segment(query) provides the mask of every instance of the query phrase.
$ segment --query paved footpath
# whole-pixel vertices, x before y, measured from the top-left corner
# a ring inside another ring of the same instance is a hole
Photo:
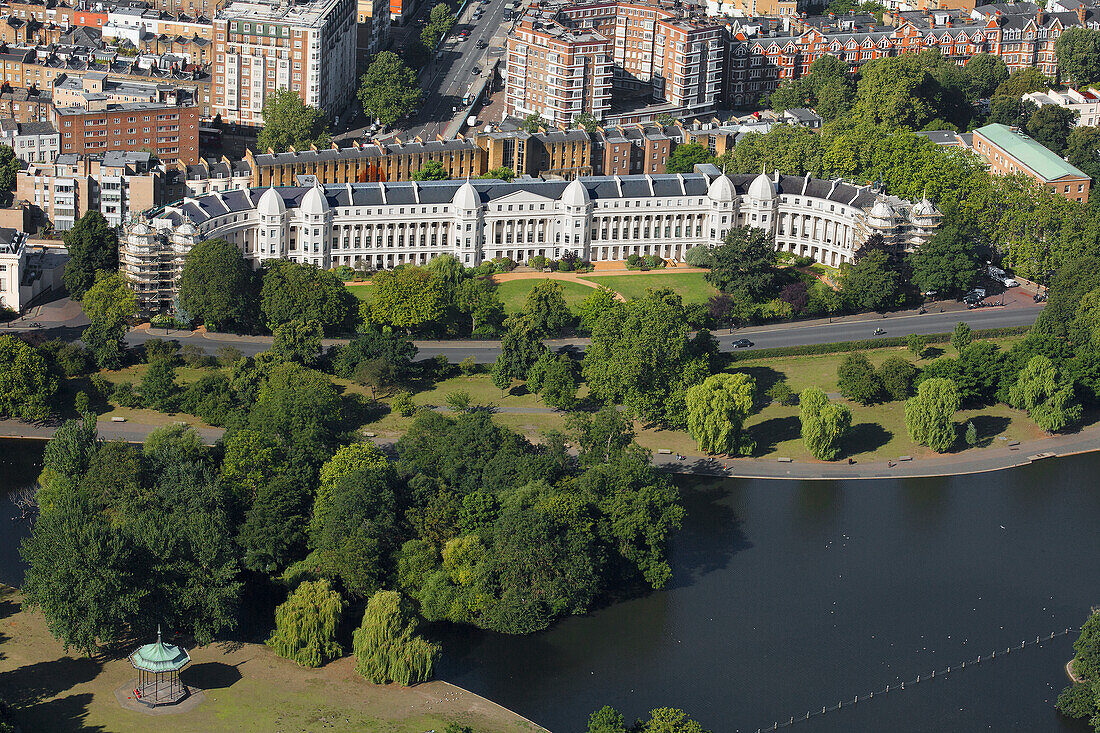
[[[100,438],[106,440],[120,440],[133,443],[142,443],[149,434],[164,425],[155,425],[133,422],[118,423],[105,419],[98,419],[97,428]],[[29,423],[10,419],[0,421],[0,438],[49,440],[60,426],[61,422],[42,424]],[[195,427],[196,431],[207,445],[212,445],[225,434],[222,428]],[[182,420],[179,424],[186,424]]]

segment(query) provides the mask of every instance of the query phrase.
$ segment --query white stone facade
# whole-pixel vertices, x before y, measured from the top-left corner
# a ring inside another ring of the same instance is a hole
[[[268,259],[285,258],[326,268],[359,263],[376,270],[408,263],[423,264],[440,254],[452,254],[469,267],[503,256],[523,263],[538,254],[557,260],[569,252],[591,261],[622,260],[635,253],[680,261],[692,246],[718,246],[731,228],[750,224],[772,234],[778,249],[804,255],[833,266],[846,262],[869,235],[879,231],[894,249],[913,249],[932,235],[940,216],[927,201],[915,206],[844,182],[766,174],[725,176],[712,165],[702,165],[692,174],[590,177],[568,182],[543,180],[406,182],[253,189],[215,193],[163,208],[145,224],[130,229],[123,243],[124,254],[130,240],[151,258],[159,240],[164,249],[178,250],[181,227],[194,228],[193,241],[221,237],[237,245],[255,268]],[[171,302],[171,295],[161,295],[159,302]]]

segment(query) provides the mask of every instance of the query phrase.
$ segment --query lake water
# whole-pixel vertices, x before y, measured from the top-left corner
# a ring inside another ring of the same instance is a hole
[[[1063,665],[1072,655],[1073,634],[1005,655],[1005,648],[1080,624],[1100,597],[1100,488],[1100,456],[1045,461],[1027,468],[974,476],[930,480],[846,482],[730,481],[684,484],[688,517],[672,548],[675,579],[668,589],[560,622],[546,632],[526,637],[510,637],[464,629],[446,629],[439,676],[507,706],[558,733],[583,731],[589,711],[611,703],[632,719],[657,706],[683,707],[714,732],[751,731],[906,681],[997,650],[997,659],[795,724],[796,731],[1085,731],[1057,716],[1052,702],[1066,682]],[[33,481],[39,469],[41,443],[4,442],[0,444],[0,493]],[[10,503],[0,512],[0,581],[17,584],[21,578],[16,539],[25,531],[9,521]]]

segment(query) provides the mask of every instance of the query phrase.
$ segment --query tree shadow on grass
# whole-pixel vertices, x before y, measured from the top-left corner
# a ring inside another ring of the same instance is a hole
[[[507,394],[511,396],[517,396],[515,397],[524,396],[530,394],[530,393],[525,383],[513,386],[507,390]]]
[[[744,373],[755,379],[756,393],[754,397],[754,403],[758,405],[766,404],[768,400],[766,396],[767,390],[784,378],[784,374],[768,366],[756,366],[738,367],[736,362],[729,367],[727,371]]]
[[[25,665],[0,674],[0,695],[16,709],[35,708],[37,716],[38,709],[44,705],[60,705],[62,700],[44,703],[47,698],[51,698],[79,684],[87,683],[96,677],[102,669],[102,663],[96,659],[83,657],[64,657],[57,659]],[[71,700],[85,696],[76,694],[63,700]],[[70,719],[71,714],[58,719]]]
[[[221,662],[204,662],[187,667],[181,674],[181,680],[186,684],[204,690],[225,689],[230,687],[243,678],[238,668],[240,664],[232,665]]]
[[[800,437],[801,423],[798,416],[788,416],[779,418],[770,418],[748,428],[747,432],[750,440],[755,441],[756,445],[752,457],[760,457],[775,451],[780,443]]]
[[[974,424],[978,437],[978,446],[986,447],[992,444],[997,436],[1003,433],[1011,422],[1010,418],[1001,416],[977,415],[966,421]],[[967,423],[963,422],[959,429],[959,434],[965,437]],[[965,440],[962,447],[966,447]]]
[[[22,731],[50,731],[56,733],[78,732],[83,733],[101,733],[107,730],[102,726],[88,724],[86,720],[93,697],[92,693],[79,693],[44,702],[39,702],[28,708],[16,708],[15,719],[22,724]]]
[[[892,432],[887,430],[877,423],[860,423],[852,426],[845,437],[840,458],[847,458],[860,453],[872,452],[886,445],[893,436]]]
[[[927,346],[922,355],[923,360],[930,361],[940,357],[946,353],[944,349],[936,346]]]

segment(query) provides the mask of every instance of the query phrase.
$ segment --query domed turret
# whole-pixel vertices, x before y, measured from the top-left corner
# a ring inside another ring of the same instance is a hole
[[[562,195],[561,199],[566,207],[582,208],[587,206],[591,200],[587,189],[580,181],[575,179],[567,186]]]
[[[149,226],[140,222],[132,228],[130,234],[137,236],[149,236],[152,232]]]
[[[194,226],[189,222],[184,222],[183,224],[175,228],[174,233],[180,236],[195,236],[199,233]]]
[[[328,209],[328,203],[323,190],[320,186],[313,186],[303,197],[300,206],[301,211],[305,214],[311,216],[322,216]]]
[[[257,207],[260,214],[266,216],[279,216],[285,213],[286,208],[285,203],[280,193],[274,187],[270,187],[261,197]]]
[[[470,210],[477,209],[480,205],[480,197],[474,186],[467,180],[457,191],[451,202],[460,210]]]
[[[892,208],[880,197],[872,208],[869,215],[870,223],[875,226],[882,227],[892,227],[895,222],[895,217]]]
[[[776,190],[774,182],[770,179],[766,173],[762,172],[751,183],[748,190],[748,197],[761,201],[768,201],[773,200],[776,196]]]
[[[932,203],[926,198],[922,198],[922,200],[916,204],[913,210],[913,214],[914,218],[923,219],[929,219],[935,217],[938,213]]]
[[[734,192],[732,184],[729,178],[725,175],[721,175],[712,182],[708,190],[708,195],[711,200],[722,202],[731,202],[734,197]]]

